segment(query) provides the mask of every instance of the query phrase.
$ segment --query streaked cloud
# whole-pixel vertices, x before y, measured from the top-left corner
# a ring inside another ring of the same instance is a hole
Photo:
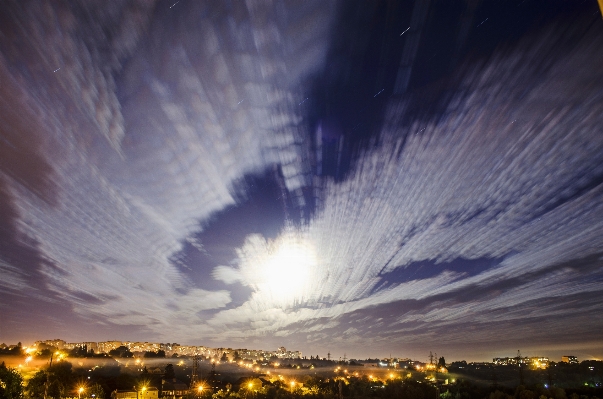
[[[227,3],[191,2],[172,7],[148,2],[91,2],[78,6],[41,2],[26,8],[17,4],[5,5],[16,41],[0,37],[1,127],[0,156],[0,254],[1,290],[12,298],[43,300],[56,304],[56,325],[86,323],[120,328],[118,334],[142,334],[149,339],[220,345],[239,342],[283,343],[325,349],[369,342],[376,348],[406,349],[438,340],[441,344],[512,345],[516,336],[553,343],[553,334],[570,343],[572,334],[586,334],[589,348],[602,349],[592,331],[600,330],[602,323],[592,316],[603,307],[603,135],[599,134],[603,121],[601,33],[594,28],[582,36],[570,52],[554,50],[560,34],[550,30],[524,39],[512,49],[500,49],[489,59],[467,68],[445,111],[436,118],[413,118],[408,98],[389,98],[378,137],[359,152],[344,180],[317,175],[311,154],[314,122],[302,104],[310,95],[312,78],[324,69],[339,5],[327,2],[285,3],[275,6],[263,1]],[[276,238],[252,230],[239,246],[223,240],[231,259],[213,260],[207,271],[190,259],[212,258],[198,237],[221,215],[242,205],[246,178],[272,171],[285,208],[273,212],[300,213],[307,208],[308,191],[317,198],[318,209],[287,220]],[[5,303],[0,311],[8,316],[10,333],[22,334],[26,326]],[[179,257],[188,245],[203,255],[196,258]],[[76,315],[59,315],[67,307]],[[241,286],[250,293],[236,296]]]

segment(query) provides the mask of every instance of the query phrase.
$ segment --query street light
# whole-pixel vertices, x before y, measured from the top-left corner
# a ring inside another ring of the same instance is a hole
[[[78,399],[81,399],[81,395],[84,390],[84,388],[80,386],[78,390]]]

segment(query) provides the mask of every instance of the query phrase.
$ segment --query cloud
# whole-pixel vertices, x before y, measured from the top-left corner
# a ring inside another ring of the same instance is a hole
[[[10,131],[2,132],[2,153],[22,155],[8,164],[0,161],[2,190],[12,205],[10,238],[16,243],[34,242],[32,249],[45,261],[21,263],[14,257],[0,264],[7,277],[3,290],[36,286],[40,295],[71,304],[78,315],[90,321],[109,320],[113,323],[163,333],[176,321],[190,317],[191,331],[204,322],[198,312],[225,308],[232,298],[226,290],[200,290],[169,260],[214,214],[235,204],[233,184],[244,176],[281,164],[288,169],[285,185],[295,191],[309,179],[300,156],[302,138],[306,135],[305,117],[297,105],[302,95],[300,81],[323,67],[334,4],[316,4],[316,8],[292,4],[286,22],[276,17],[279,10],[262,3],[236,3],[236,12],[219,3],[200,2],[155,13],[155,2],[126,2],[109,5],[97,1],[71,7],[43,2],[27,8],[15,3],[3,5],[11,23],[3,26],[1,71],[16,103],[3,109],[30,140],[23,142]],[[304,21],[322,21],[316,29],[305,30]],[[245,58],[258,68],[248,70],[239,61]],[[280,51],[281,46],[296,50],[295,55]],[[23,326],[11,333],[23,333]]]
[[[231,267],[225,266],[217,266],[212,273],[212,277],[218,280],[220,280],[228,284],[232,284],[236,282],[242,282],[244,279],[241,273],[236,269]]]
[[[467,323],[486,323],[491,312],[504,311],[492,318],[493,322],[521,323],[548,313],[562,317],[572,317],[572,311],[528,305],[549,299],[562,300],[584,291],[599,299],[582,311],[584,315],[601,305],[601,269],[591,269],[593,281],[580,280],[572,270],[555,270],[553,266],[602,252],[603,212],[603,139],[594,133],[602,120],[600,95],[590,88],[569,94],[567,101],[560,102],[554,87],[561,90],[582,85],[571,77],[601,82],[601,71],[582,61],[599,39],[589,37],[571,53],[560,58],[527,92],[522,84],[530,75],[530,54],[524,49],[497,58],[483,69],[466,76],[463,85],[472,89],[467,94],[459,93],[439,121],[408,126],[400,123],[406,104],[391,100],[378,145],[360,156],[346,181],[326,184],[323,207],[307,225],[292,232],[287,230],[272,245],[253,237],[238,251],[238,266],[228,272],[245,274],[252,281],[279,240],[292,234],[316,250],[318,265],[310,271],[313,283],[295,296],[298,301],[284,305],[259,286],[244,306],[216,314],[214,322],[256,323],[254,330],[243,334],[261,334],[282,329],[304,331],[304,322],[332,318],[403,301],[433,301],[423,312],[398,310],[398,323],[419,323],[430,326],[427,331]],[[501,258],[499,265],[471,274],[443,272],[433,277],[398,282],[375,292],[383,274],[404,269],[417,262],[447,263],[457,259]],[[580,68],[573,76],[563,73],[572,66]],[[508,310],[515,307],[524,307],[524,314]],[[501,293],[489,288],[500,284]],[[493,296],[482,297],[483,289]],[[486,338],[494,339],[493,331]]]
[[[200,337],[222,343],[256,339],[348,343],[374,342],[384,346],[430,342],[448,332],[440,342],[461,342],[469,338],[484,345],[500,339],[510,344],[519,331],[534,340],[550,339],[552,332],[568,337],[547,315],[582,324],[572,332],[600,331],[600,321],[588,316],[601,307],[602,275],[598,254],[603,253],[603,137],[598,133],[603,122],[601,35],[594,31],[586,35],[568,52],[556,49],[558,32],[529,38],[512,50],[500,51],[464,75],[445,112],[430,121],[411,118],[411,105],[403,98],[390,98],[377,141],[358,153],[346,178],[340,182],[313,175],[311,120],[299,104],[308,98],[308,81],[324,69],[337,5],[328,1],[273,7],[263,1],[242,3],[192,2],[166,10],[161,3],[133,2],[107,6],[104,2],[91,2],[74,8],[42,2],[26,9],[17,4],[3,5],[13,21],[0,37],[0,74],[7,103],[0,111],[13,130],[2,130],[0,169],[0,212],[6,216],[1,236],[3,292],[32,290],[31,297],[53,300],[61,311],[70,306],[80,320],[183,342]],[[235,186],[246,176],[259,174],[276,169],[280,190],[299,211],[312,187],[320,206],[310,219],[288,224],[275,239],[250,234],[231,259],[204,276],[232,286],[210,290],[181,270],[201,268],[192,262],[183,266],[171,260],[218,214],[239,205]],[[237,284],[253,291],[244,301],[235,300]],[[492,260],[476,268],[476,260]]]

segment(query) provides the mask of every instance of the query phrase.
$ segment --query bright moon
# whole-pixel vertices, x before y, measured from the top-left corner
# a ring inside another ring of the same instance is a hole
[[[268,257],[262,269],[262,277],[264,288],[272,294],[275,299],[282,299],[284,300],[301,298],[306,291],[316,264],[316,256],[315,252],[311,246],[298,240],[286,239],[276,243],[273,251]]]

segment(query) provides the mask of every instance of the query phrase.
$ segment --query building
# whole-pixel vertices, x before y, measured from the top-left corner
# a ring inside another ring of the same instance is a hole
[[[137,391],[135,390],[116,390],[111,393],[111,399],[158,399],[158,394],[159,392],[157,388],[153,387],[143,387]]]
[[[72,350],[86,348],[88,352],[92,350],[96,353],[107,353],[122,346],[128,348],[130,352],[139,357],[144,356],[145,352],[156,352],[160,350],[165,351],[166,357],[179,356],[201,356],[214,361],[218,362],[225,356],[228,362],[235,361],[235,352],[243,359],[258,362],[266,362],[272,359],[302,359],[302,351],[292,351],[288,350],[284,347],[280,347],[274,351],[247,349],[217,348],[211,348],[203,346],[198,346],[180,345],[177,343],[165,343],[145,342],[117,341],[69,343],[59,339],[54,340],[38,341],[34,344],[39,350],[46,349]]]
[[[134,390],[116,390],[111,393],[111,399],[137,399],[137,392]]]
[[[531,363],[534,368],[546,369],[549,365],[549,359],[546,357],[534,357],[530,358]]]
[[[83,345],[85,345],[88,351],[88,352],[93,351],[96,353],[98,353],[98,346],[97,342],[83,342]]]
[[[55,340],[36,341],[34,345],[35,346],[39,347],[44,345],[53,347],[59,349],[57,350],[61,350],[65,348],[66,343],[64,340],[60,339],[53,339]]]
[[[566,355],[564,356],[562,356],[562,360],[560,361],[565,362],[571,364],[577,364],[579,363],[577,358],[576,356]]]
[[[171,380],[162,380],[162,398],[181,399],[188,394],[188,386],[184,383],[175,379]]]
[[[159,392],[157,388],[153,387],[144,387],[138,391],[138,399],[158,399],[158,396]]]
[[[527,357],[507,357],[503,358],[493,358],[493,363],[496,365],[511,365],[526,364],[526,365],[531,363],[530,359]]]
[[[98,342],[97,345],[98,352],[103,353],[109,353],[110,351],[122,346],[122,342],[120,341],[108,341],[104,342]]]

